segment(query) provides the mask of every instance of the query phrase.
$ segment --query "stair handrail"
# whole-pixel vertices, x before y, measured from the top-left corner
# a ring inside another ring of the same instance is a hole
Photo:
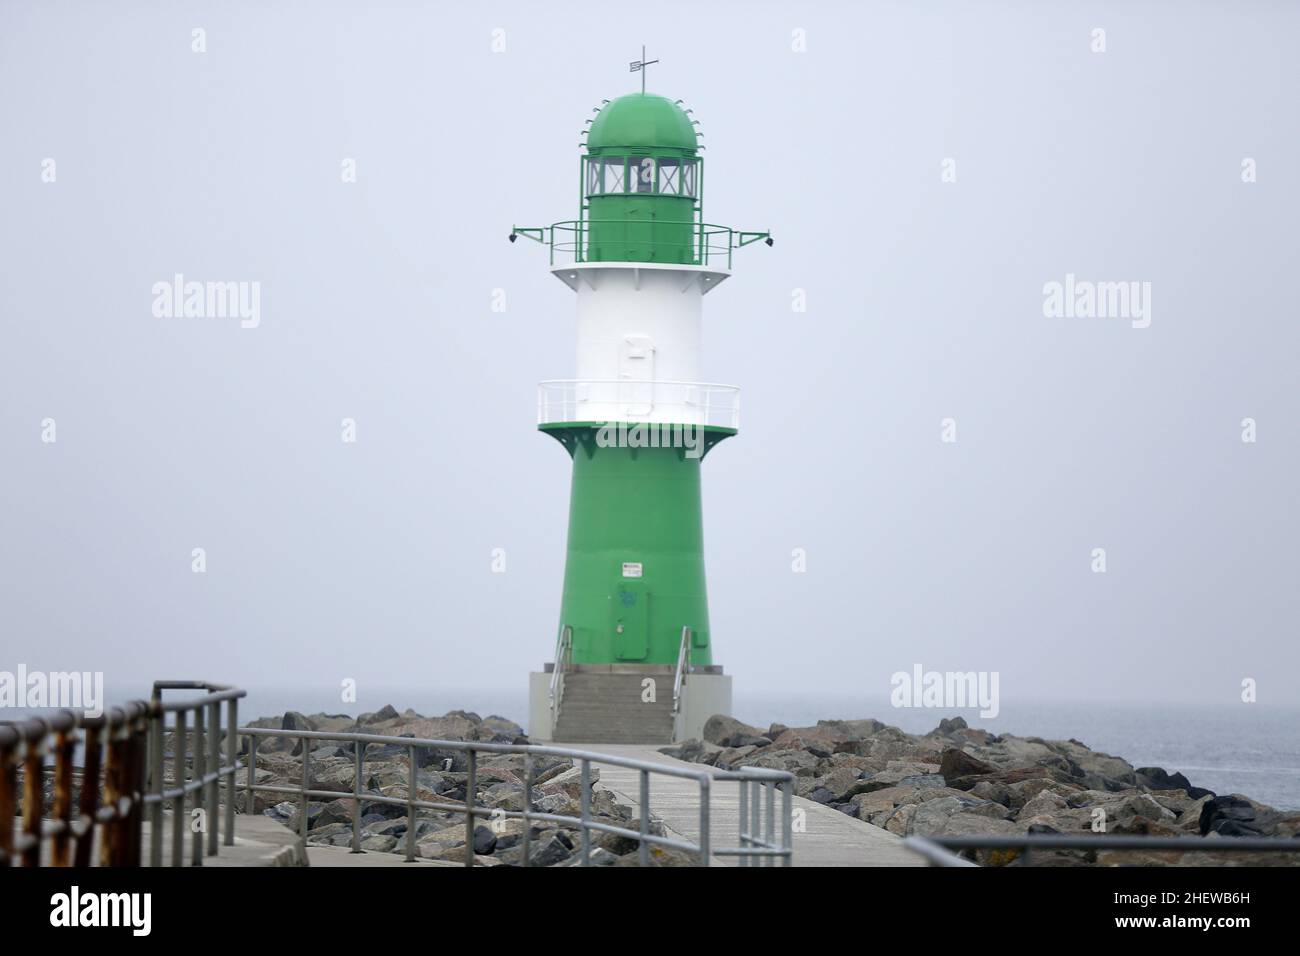
[[[672,711],[674,718],[674,737],[679,736],[676,732],[685,675],[689,670],[690,664],[691,641],[692,631],[690,626],[683,626],[674,682]]]
[[[557,639],[549,692],[549,706],[551,714],[551,723],[552,735],[558,721],[564,686],[564,671],[570,661],[572,653],[572,626],[564,625]]]

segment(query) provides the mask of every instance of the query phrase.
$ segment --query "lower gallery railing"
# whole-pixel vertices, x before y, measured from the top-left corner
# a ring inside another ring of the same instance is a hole
[[[234,841],[237,789],[244,792],[246,809],[257,792],[296,796],[300,806],[300,835],[306,844],[307,803],[312,797],[332,800],[352,796],[352,850],[360,852],[360,809],[362,802],[404,806],[408,815],[406,857],[414,860],[415,820],[419,810],[460,812],[466,814],[466,866],[473,866],[473,828],[478,817],[517,818],[525,821],[521,842],[526,866],[531,849],[530,822],[550,822],[581,831],[580,863],[589,864],[592,832],[605,832],[638,840],[640,862],[647,865],[653,845],[694,853],[698,864],[708,865],[711,856],[737,857],[742,865],[789,865],[792,857],[791,813],[793,774],[760,768],[712,772],[565,748],[334,732],[238,727],[237,701],[246,695],[242,689],[195,681],[158,681],[151,700],[133,702],[94,718],[69,710],[0,726],[0,866],[91,866],[97,836],[99,866],[141,866],[146,810],[149,821],[149,866],[184,865],[198,866]],[[651,775],[695,780],[699,789],[699,837],[693,842],[652,832],[650,806]],[[592,766],[600,764],[638,770],[640,817],[636,830],[591,819]],[[524,754],[526,767],[523,810],[511,811],[475,805],[477,761],[479,754]],[[552,814],[533,809],[533,757],[568,758],[581,767],[580,816]],[[465,752],[468,766],[465,802],[416,800],[416,751],[427,748]],[[356,769],[352,794],[311,789],[309,740],[352,741]],[[361,785],[367,745],[407,747],[410,770],[406,799],[365,791]],[[268,737],[292,738],[302,743],[302,786],[258,785],[255,776],[258,740]],[[713,847],[710,826],[712,784],[735,781],[739,789],[740,815],[735,846]],[[163,702],[164,691],[200,691],[199,697]],[[53,798],[46,814],[45,781],[53,777]],[[239,737],[247,739],[247,760],[239,760]],[[246,784],[237,788],[236,773],[246,770]],[[16,818],[20,783],[23,815]],[[73,810],[74,781],[80,791]],[[55,765],[46,766],[52,750]]]

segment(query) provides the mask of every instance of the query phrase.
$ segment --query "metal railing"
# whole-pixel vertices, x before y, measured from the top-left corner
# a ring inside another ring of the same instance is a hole
[[[552,736],[558,723],[563,697],[565,673],[572,656],[572,627],[565,624],[557,638],[553,668],[548,695]]]
[[[41,866],[44,841],[50,840],[49,864],[55,866],[91,866],[95,835],[99,831],[99,866],[124,866],[138,851],[142,811],[141,784],[144,764],[143,725],[148,706],[139,701],[124,706],[111,708],[97,718],[69,710],[0,725],[0,866]],[[44,819],[44,779],[53,773],[52,819]],[[20,767],[22,779],[22,815],[19,833],[14,833]],[[72,806],[73,776],[80,776],[82,784],[75,817]],[[85,754],[82,768],[74,768],[75,751],[79,745]],[[52,738],[55,761],[52,770],[45,766]]]
[[[682,631],[678,658],[675,671],[673,690],[672,711],[674,732],[673,739],[679,741],[682,737],[681,718],[682,720],[681,703],[684,685],[684,678],[690,667],[692,631],[689,626],[683,626]]]
[[[1031,850],[1111,850],[1174,851],[1182,853],[1199,852],[1221,853],[1230,852],[1278,852],[1300,854],[1300,837],[1237,837],[1203,836],[1169,837],[1133,835],[1112,835],[1026,834],[1018,836],[1005,835],[977,836],[913,836],[904,839],[903,845],[924,858],[934,867],[977,866],[973,861],[958,855],[961,851],[1021,849],[1020,865],[1027,865]]]
[[[790,865],[792,854],[792,795],[794,776],[788,772],[749,767],[738,771],[704,771],[586,751],[548,746],[414,738],[374,734],[242,727],[237,734],[250,738],[246,794],[271,793],[297,797],[299,834],[305,848],[308,840],[308,802],[313,798],[325,800],[353,799],[351,852],[361,851],[361,807],[362,803],[406,807],[407,815],[405,858],[409,862],[416,860],[417,815],[420,810],[466,814],[464,866],[474,866],[474,832],[477,818],[522,819],[521,845],[523,866],[532,863],[532,822],[546,822],[580,829],[579,863],[590,865],[592,831],[638,840],[639,864],[648,866],[651,847],[660,846],[695,854],[697,865],[709,866],[710,856],[736,856],[743,865]],[[653,774],[695,780],[699,787],[699,838],[695,842],[652,832],[650,808],[650,779]],[[591,818],[592,764],[601,764],[635,770],[639,775],[639,827],[635,830]],[[579,817],[533,810],[534,757],[566,758],[580,765]],[[524,755],[523,810],[477,806],[478,754]],[[465,752],[467,763],[464,801],[418,799],[418,751],[427,750]],[[255,783],[257,740],[266,737],[298,739],[303,759],[300,787]],[[310,740],[353,744],[354,784],[350,794],[310,787]],[[371,744],[406,748],[409,771],[405,798],[362,789],[366,747]],[[712,783],[719,781],[739,782],[740,815],[737,847],[713,847],[710,829]],[[778,832],[776,802],[778,788],[782,795],[781,824]]]
[[[141,862],[145,809],[150,813],[150,865],[162,865],[163,803],[170,802],[173,810],[170,864],[182,865],[184,832],[192,831],[192,865],[202,864],[205,837],[207,856],[216,855],[222,823],[219,810],[219,780],[226,778],[225,844],[233,844],[235,751],[233,735],[227,732],[237,724],[236,701],[245,691],[204,682],[160,681],[154,684],[152,699],[110,708],[97,718],[69,709],[0,726],[0,865],[41,866],[44,843],[49,842],[48,863],[54,866],[90,866],[97,834],[99,866],[136,866]],[[172,788],[164,790],[166,715],[173,714]],[[170,689],[206,690],[200,698],[162,704],[161,692]],[[193,711],[193,775],[186,781],[187,717]],[[199,827],[185,826],[184,800],[189,796],[203,819]],[[20,834],[13,833],[19,770],[22,776],[22,818]],[[53,797],[48,820],[45,814],[44,780],[53,776]],[[75,815],[72,797],[74,779],[81,785]],[[223,732],[219,708],[227,703],[227,722]],[[227,744],[224,764],[218,747],[223,736]],[[53,749],[54,767],[46,766],[46,755]],[[78,748],[81,752],[81,766],[75,765]]]
[[[711,856],[739,858],[741,865],[791,864],[793,774],[759,767],[730,771],[696,769],[560,747],[417,738],[340,732],[238,727],[238,699],[246,695],[242,689],[195,681],[157,681],[150,701],[135,701],[94,718],[69,710],[0,726],[0,865],[40,866],[47,842],[52,866],[90,866],[97,834],[100,866],[139,866],[143,861],[145,810],[149,810],[149,864],[183,866],[187,830],[190,834],[189,865],[198,866],[233,842],[237,789],[245,792],[245,812],[251,812],[258,792],[296,796],[299,803],[299,833],[305,848],[308,838],[308,800],[353,798],[351,849],[360,853],[362,803],[404,806],[407,811],[406,858],[414,860],[418,810],[466,814],[466,866],[474,866],[473,831],[478,817],[522,819],[523,863],[531,862],[532,822],[546,822],[581,831],[580,863],[590,864],[592,833],[607,833],[639,841],[639,862],[647,865],[652,847],[659,846],[695,854],[697,864],[708,865]],[[650,780],[654,774],[696,781],[699,788],[699,837],[694,841],[653,832],[650,809]],[[593,763],[635,770],[639,777],[639,822],[637,830],[596,819],[591,814]],[[521,811],[477,805],[478,754],[520,754],[526,763]],[[580,766],[579,816],[534,810],[534,760],[543,757],[567,758]],[[430,749],[466,753],[465,800],[418,800],[418,751]],[[311,788],[311,740],[352,741],[355,771],[351,794]],[[405,747],[410,765],[405,798],[367,791],[361,786],[367,745]],[[265,737],[293,738],[302,744],[301,786],[256,783],[257,741]],[[719,781],[738,783],[740,813],[736,846],[714,847],[710,827],[712,786]],[[201,697],[163,702],[163,691],[203,690]],[[44,781],[54,775],[52,818],[45,819]],[[20,775],[23,795],[21,826],[15,834],[16,794]],[[247,761],[240,762],[236,747],[240,736],[248,739]],[[81,778],[77,813],[72,810],[73,777]],[[44,766],[52,735],[55,766]],[[246,783],[239,787],[235,772],[246,769]],[[84,752],[81,767],[74,766],[77,746]]]
[[[634,424],[690,425],[738,430],[740,425],[740,389],[736,386],[713,383],[669,381],[597,380],[548,380],[538,384],[538,425],[578,422],[626,422]]]
[[[773,244],[768,231],[744,231],[696,220],[658,220],[639,222],[622,219],[584,219],[560,221],[544,227],[513,227],[509,237],[523,236],[548,246],[550,265],[556,265],[558,252],[560,265],[593,261],[625,261],[620,258],[591,258],[591,225],[690,227],[690,241],[685,241],[677,235],[660,239],[648,238],[625,240],[601,238],[598,244],[602,253],[647,255],[646,259],[634,260],[667,265],[699,265],[731,270],[734,250],[761,240]]]
[[[206,839],[206,856],[217,856],[222,824],[219,791],[220,782],[225,779],[224,846],[234,844],[235,775],[239,767],[234,730],[238,725],[238,700],[247,694],[242,689],[198,681],[155,681],[150,706],[149,794],[144,798],[151,810],[150,866],[163,866],[163,804],[171,804],[170,866],[184,865],[184,830],[191,830],[190,866],[202,866]],[[172,714],[171,787],[167,787],[167,771],[164,741],[167,715]],[[163,703],[163,691],[198,690],[206,692],[200,697]],[[185,808],[188,797],[191,807],[191,825],[197,816],[199,824],[187,826]],[[192,751],[190,780],[186,779],[186,748]],[[221,724],[221,705],[225,703],[226,725]],[[223,738],[225,746],[224,762],[220,751]]]

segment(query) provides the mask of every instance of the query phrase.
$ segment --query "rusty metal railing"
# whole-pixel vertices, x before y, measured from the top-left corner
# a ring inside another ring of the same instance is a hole
[[[166,803],[172,804],[170,865],[182,865],[185,828],[192,832],[191,865],[202,865],[205,836],[207,856],[216,855],[221,828],[218,783],[226,779],[225,845],[233,845],[234,813],[235,736],[228,731],[237,725],[237,700],[246,694],[241,689],[194,681],[159,681],[154,684],[152,699],[114,707],[96,718],[70,709],[0,725],[0,866],[132,866],[142,863],[146,809],[150,818],[150,865],[163,866],[163,810]],[[163,690],[205,690],[201,697],[162,703]],[[168,715],[172,715],[171,788],[167,788],[165,741]],[[202,817],[199,826],[184,827],[187,797]],[[52,798],[46,814],[45,782],[52,777]],[[187,772],[187,747],[193,739],[192,772]],[[227,721],[222,728],[220,704],[226,703]],[[23,810],[19,822],[17,811],[20,784]],[[224,736],[226,749],[224,762],[218,748]],[[81,786],[74,811],[74,782]]]
[[[93,717],[69,710],[0,725],[0,866],[41,866],[45,842],[49,841],[48,863],[55,866],[89,866],[96,834],[99,830],[99,866],[126,866],[138,859],[143,815],[142,783],[145,766],[145,739],[148,704],[134,702]],[[75,814],[73,808],[74,755],[79,743],[86,754],[79,774],[82,784]],[[49,820],[45,818],[44,782],[49,773],[53,775],[53,797]],[[21,774],[22,820],[17,823],[17,798]],[[55,766],[47,772],[46,755],[53,750]]]

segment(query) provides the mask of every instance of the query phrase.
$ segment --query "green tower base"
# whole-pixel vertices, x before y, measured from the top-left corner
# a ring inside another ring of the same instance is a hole
[[[567,552],[560,626],[573,628],[572,662],[576,664],[677,664],[684,626],[692,629],[690,664],[703,667],[712,664],[703,551],[700,464],[712,445],[736,433],[731,429],[706,427],[696,455],[681,447],[630,447],[602,444],[598,439],[604,423],[547,424],[538,427],[560,441],[574,459]]]

